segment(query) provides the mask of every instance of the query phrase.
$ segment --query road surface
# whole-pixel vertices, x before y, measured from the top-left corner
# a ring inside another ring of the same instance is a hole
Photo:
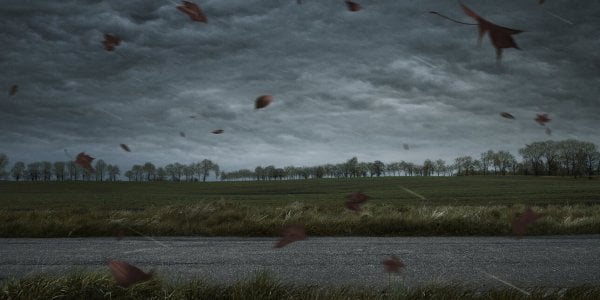
[[[587,283],[600,285],[600,235],[581,236],[550,236],[526,237],[518,241],[512,237],[317,237],[293,243],[281,249],[273,249],[276,238],[247,238],[163,237],[154,239],[147,237],[127,237],[120,241],[110,238],[0,239],[0,279],[16,278],[41,272],[59,274],[72,270],[92,270],[109,272],[106,263],[108,258],[127,261],[147,271],[153,268],[169,280],[177,281],[201,278],[211,281],[225,283],[250,276],[259,270],[269,270],[285,282],[300,284],[338,285],[343,284],[386,287],[389,275],[383,271],[382,261],[394,254],[406,264],[400,276],[392,275],[392,281],[411,286],[433,283],[457,283],[479,288],[512,286],[525,289],[532,287],[566,287]]]

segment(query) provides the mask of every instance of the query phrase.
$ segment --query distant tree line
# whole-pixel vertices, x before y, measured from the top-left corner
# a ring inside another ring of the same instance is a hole
[[[301,167],[292,166],[278,167],[271,165],[265,167],[257,166],[254,170],[244,169],[226,172],[220,170],[219,165],[206,158],[200,162],[188,164],[172,163],[159,168],[150,162],[140,165],[135,165],[123,174],[129,181],[205,181],[212,174],[221,181],[287,180],[317,178],[343,178],[393,176],[459,176],[482,175],[527,175],[568,176],[579,177],[600,175],[600,154],[596,145],[590,142],[567,139],[569,140],[535,142],[517,150],[522,158],[520,162],[511,152],[489,150],[480,154],[479,159],[468,156],[462,156],[449,163],[441,159],[433,160],[427,159],[421,164],[403,161],[384,163],[378,159],[372,162],[359,162],[355,156],[343,163]],[[94,166],[96,172],[92,173],[71,161],[67,162],[35,162],[27,164],[18,161],[8,170],[8,157],[4,154],[0,154],[0,179],[12,179],[16,181],[82,180],[109,181],[119,181],[121,173],[118,166],[107,164],[102,160],[97,160]]]

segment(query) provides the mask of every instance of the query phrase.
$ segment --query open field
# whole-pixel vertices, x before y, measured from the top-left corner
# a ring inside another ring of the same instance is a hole
[[[137,235],[136,231],[149,235],[194,235],[277,236],[285,223],[305,223],[308,234],[324,236],[355,235],[397,236],[408,235],[503,235],[511,233],[511,221],[528,206],[547,215],[529,228],[531,234],[587,234],[600,233],[600,179],[578,179],[554,177],[399,177],[307,180],[260,182],[158,183],[38,182],[0,182],[0,237],[114,236],[121,230],[126,235]],[[344,208],[345,196],[360,190],[372,197],[359,214]]]
[[[557,289],[531,289],[524,291],[508,288],[479,291],[455,285],[440,285],[406,288],[395,278],[388,288],[382,290],[358,288],[350,286],[330,287],[307,286],[284,284],[267,273],[259,273],[252,277],[229,285],[211,283],[200,280],[195,280],[183,283],[170,284],[157,277],[127,289],[117,286],[114,280],[107,273],[73,273],[61,276],[35,276],[7,282],[0,286],[0,299],[127,299],[320,299],[485,299],[595,299],[600,292],[600,286],[585,286]]]

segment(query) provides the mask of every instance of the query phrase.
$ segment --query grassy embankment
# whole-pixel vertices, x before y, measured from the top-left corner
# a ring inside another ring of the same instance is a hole
[[[596,299],[600,292],[600,286],[583,286],[559,289],[529,289],[527,295],[520,291],[508,288],[479,291],[455,285],[437,285],[407,288],[398,282],[394,282],[386,290],[360,288],[348,286],[342,287],[332,287],[302,286],[283,283],[266,273],[259,273],[251,278],[228,285],[210,283],[201,280],[172,284],[157,278],[136,285],[128,289],[120,288],[108,274],[96,273],[73,273],[60,276],[47,276],[43,275],[24,278],[7,282],[0,286],[0,299],[266,299],[296,299],[300,300],[317,299],[448,299],[588,299]]]
[[[529,234],[581,234],[600,233],[600,180],[545,177],[480,176],[476,177],[400,177],[304,180],[260,182],[162,183],[37,182],[0,182],[0,237],[13,237],[114,236],[121,230],[127,235],[135,235],[134,230],[150,235],[260,236],[278,236],[283,224],[304,223],[310,236],[352,236],[469,235],[507,235],[511,233],[511,221],[528,206],[547,215],[530,227]],[[362,191],[371,197],[359,214],[344,208],[345,196],[356,191]],[[406,189],[426,198],[421,199]]]

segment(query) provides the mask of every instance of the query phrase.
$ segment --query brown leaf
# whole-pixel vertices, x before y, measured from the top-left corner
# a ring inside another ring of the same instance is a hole
[[[500,113],[501,116],[508,119],[515,119],[515,117],[511,114],[507,112],[504,112]]]
[[[362,9],[361,5],[357,3],[350,1],[345,1],[349,10],[353,12],[356,12]]]
[[[272,102],[273,98],[271,95],[263,95],[259,97],[258,97],[255,102],[255,109],[259,109],[263,108],[267,106]]]
[[[360,205],[366,202],[369,198],[370,197],[361,192],[356,192],[346,197],[347,199],[345,206],[349,209],[355,211],[360,211]]]
[[[293,242],[307,239],[306,238],[305,229],[304,225],[298,224],[293,225],[289,225],[283,228],[282,233],[282,238],[275,244],[274,248],[281,248]]]
[[[120,261],[111,260],[109,263],[109,267],[113,276],[118,284],[123,287],[127,288],[137,283],[142,282],[148,280],[152,277],[152,273],[146,273],[134,266],[128,263]]]
[[[18,90],[18,85],[15,84],[11,86],[9,90],[9,95],[12,96],[16,94]]]
[[[221,134],[225,131],[222,129],[215,129],[217,130],[213,130],[212,133],[215,134]]]
[[[128,152],[131,152],[130,148],[125,144],[120,144],[120,147],[124,150]]]
[[[391,258],[383,261],[384,268],[386,272],[391,272],[400,273],[401,268],[405,267],[405,264],[400,260],[396,257],[392,255]]]
[[[534,120],[539,124],[543,126],[546,126],[544,125],[552,120],[548,117],[548,114],[537,114],[537,116]]]
[[[527,208],[521,216],[513,221],[512,224],[513,233],[519,238],[525,234],[527,229],[528,225],[543,217],[543,214],[539,214],[534,212],[531,208]]]
[[[503,48],[513,48],[520,49],[514,40],[513,41],[512,35],[517,34],[523,32],[522,30],[515,29],[499,26],[484,19],[466,6],[461,4],[463,10],[466,14],[474,19],[478,22],[479,33],[478,44],[481,45],[482,39],[486,32],[490,31],[489,32],[492,43],[496,49],[496,55],[498,62],[501,58]]]
[[[104,34],[104,40],[102,43],[106,51],[113,51],[117,45],[118,46],[120,44],[121,40],[119,37],[112,35],[108,34]]]
[[[92,173],[96,172],[95,171],[91,165],[92,161],[96,158],[94,158],[88,155],[83,152],[82,152],[78,154],[76,158],[75,163],[79,165],[85,169]]]
[[[182,1],[183,5],[177,6],[177,9],[186,14],[194,21],[199,22],[207,23],[207,18],[204,14],[200,7],[194,3],[189,1]]]

